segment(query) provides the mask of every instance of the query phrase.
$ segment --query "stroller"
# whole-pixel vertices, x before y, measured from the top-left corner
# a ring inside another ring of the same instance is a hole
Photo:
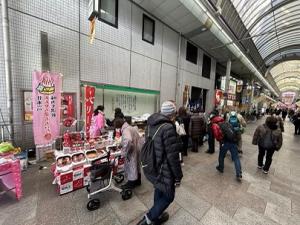
[[[132,196],[132,189],[121,189],[115,186],[112,180],[115,180],[116,183],[120,183],[124,180],[124,176],[122,172],[118,172],[118,162],[120,162],[121,154],[117,154],[111,155],[109,150],[106,155],[93,161],[90,169],[90,181],[87,187],[88,197],[90,200],[87,205],[87,210],[92,211],[98,209],[100,206],[100,200],[97,198],[91,199],[91,198],[92,196],[105,191],[114,190],[118,192],[122,195],[122,200],[129,200]],[[93,189],[96,188],[96,190]]]

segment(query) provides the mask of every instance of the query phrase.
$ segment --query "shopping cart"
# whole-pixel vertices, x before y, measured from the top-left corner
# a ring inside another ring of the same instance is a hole
[[[111,190],[115,190],[121,194],[123,200],[127,200],[131,198],[132,194],[132,189],[122,189],[115,186],[113,179],[117,183],[121,183],[124,179],[124,175],[118,170],[119,162],[122,162],[121,154],[112,154],[108,151],[106,155],[93,161],[92,161],[90,169],[90,181],[87,187],[88,197],[90,200],[87,205],[87,210],[92,211],[98,209],[100,206],[100,199],[96,198],[91,199],[95,195],[99,193]]]

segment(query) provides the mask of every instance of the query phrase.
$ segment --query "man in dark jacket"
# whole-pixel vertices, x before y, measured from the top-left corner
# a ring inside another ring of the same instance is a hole
[[[258,157],[258,169],[263,169],[264,174],[268,174],[268,172],[272,162],[272,158],[275,151],[277,151],[281,148],[282,144],[282,133],[279,127],[278,126],[278,121],[276,117],[272,116],[266,118],[265,124],[259,125],[255,131],[252,142],[252,144],[257,145],[258,145],[259,152]],[[263,166],[263,161],[266,154],[265,166],[264,164]]]
[[[198,152],[198,149],[200,143],[200,146],[203,145],[203,138],[206,131],[206,126],[205,119],[204,117],[199,115],[199,111],[197,111],[193,113],[190,120],[189,132],[192,140],[192,152]]]
[[[175,126],[173,122],[175,120],[176,112],[176,107],[174,103],[170,101],[165,101],[161,107],[161,113],[155,113],[148,118],[148,127],[145,136],[149,134],[152,138],[158,129],[158,131],[154,138],[154,145],[156,157],[156,166],[160,173],[153,185],[155,189],[154,194],[154,205],[138,224],[139,225],[156,224],[160,224],[168,220],[169,216],[167,212],[164,212],[173,201],[175,196],[175,187],[180,185],[181,180],[183,176],[179,157],[180,143],[177,136]]]

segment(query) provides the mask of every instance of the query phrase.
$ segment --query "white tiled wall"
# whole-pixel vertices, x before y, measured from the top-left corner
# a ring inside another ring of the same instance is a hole
[[[99,21],[96,22],[96,39],[92,45],[88,43],[89,23],[87,19],[87,10],[88,0],[9,0],[9,8],[12,60],[14,110],[15,128],[15,134],[18,144],[22,142],[22,146],[30,146],[32,142],[32,124],[22,125],[22,90],[31,88],[31,78],[32,70],[41,70],[40,39],[40,30],[48,33],[50,63],[50,70],[63,73],[63,88],[65,92],[77,92],[77,112],[79,112],[79,88],[80,80],[99,83],[105,83],[160,91],[160,101],[175,99],[178,53],[179,34],[155,19],[155,45],[150,44],[142,40],[142,26],[143,10],[133,4],[128,0],[119,0],[119,10],[118,29]],[[183,38],[181,49],[181,66],[179,72],[179,80],[180,85],[179,94],[180,97],[185,84],[213,90],[215,72],[215,61],[212,59],[212,71],[211,80],[201,77],[202,65],[202,53],[199,48],[198,65],[185,61],[186,42]],[[0,107],[6,121],[7,119],[4,67],[2,28],[0,30]],[[213,91],[209,91],[208,103],[213,97]],[[182,96],[177,101],[180,103]]]
[[[134,5],[132,9],[132,51],[136,52],[154,59],[159,60],[161,61],[162,47],[162,46],[163,24],[156,20],[155,21],[155,34],[154,45],[151,44],[142,40],[143,15],[143,11],[141,9]],[[144,13],[145,14],[149,16],[148,14]]]

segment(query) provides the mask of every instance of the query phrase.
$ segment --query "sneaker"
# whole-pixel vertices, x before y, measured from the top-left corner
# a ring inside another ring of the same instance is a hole
[[[225,172],[218,166],[215,168],[221,173]]]
[[[236,178],[238,182],[241,182],[242,180],[242,175],[238,175]]]
[[[148,224],[147,221],[146,217],[145,216],[141,219],[143,220],[141,220],[136,224],[139,225],[150,225],[154,223],[152,223]]]
[[[268,174],[268,171],[264,170],[263,171],[264,174]]]
[[[243,151],[242,150],[238,150],[239,155],[240,154],[243,154]]]
[[[262,169],[264,167],[262,166],[257,166],[258,169]]]
[[[205,153],[210,154],[214,154],[214,152],[208,150],[206,151],[205,152]]]
[[[155,222],[155,225],[162,224],[169,220],[169,214],[167,212],[163,212],[159,217],[157,222]]]

